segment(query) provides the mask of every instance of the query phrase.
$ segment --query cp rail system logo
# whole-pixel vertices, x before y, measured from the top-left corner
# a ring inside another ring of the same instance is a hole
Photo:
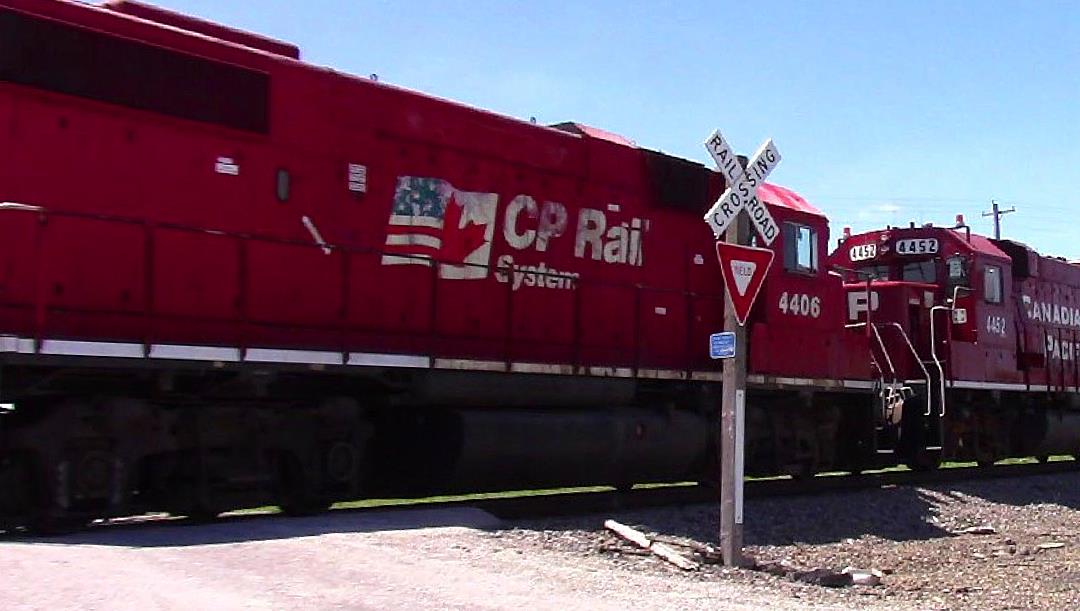
[[[399,177],[389,217],[383,265],[431,265],[433,260],[439,261],[439,276],[443,279],[482,280],[491,276],[492,245],[498,225],[499,197],[497,193],[471,192],[457,189],[447,181],[437,177]],[[570,216],[565,204],[551,201],[539,203],[529,195],[516,195],[504,208],[501,233],[512,251],[498,256],[493,274],[497,282],[512,284],[512,290],[528,287],[555,289],[575,289],[580,273],[557,269],[544,260],[528,263],[516,263],[514,251],[528,259],[542,258],[568,232]],[[582,208],[578,211],[574,233],[573,258],[610,264],[639,267],[644,264],[643,235],[651,228],[649,219],[620,216],[621,206],[609,203],[606,210]]]

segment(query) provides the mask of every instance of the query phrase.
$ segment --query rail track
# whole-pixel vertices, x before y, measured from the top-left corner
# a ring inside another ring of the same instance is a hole
[[[877,488],[927,485],[983,479],[1048,475],[1080,471],[1080,462],[1073,459],[1037,464],[1014,464],[989,467],[954,467],[925,472],[907,471],[890,471],[860,474],[818,476],[805,479],[784,478],[748,480],[745,485],[746,498],[752,498],[809,495]],[[569,494],[536,495],[501,499],[494,499],[467,505],[479,507],[504,519],[524,519],[542,517],[567,516],[646,507],[711,502],[717,500],[717,489],[704,486],[690,485],[676,486],[635,489],[627,492],[612,491]]]
[[[717,501],[717,489],[688,483],[635,488],[628,491],[606,490],[507,493],[507,497],[478,499],[473,496],[443,500],[405,499],[388,501],[374,506],[334,508],[331,512],[362,514],[374,512],[445,509],[467,507],[481,509],[505,520],[520,520],[581,515],[654,507],[707,503]],[[988,467],[951,467],[927,472],[905,471],[887,471],[857,474],[822,475],[804,479],[780,478],[747,480],[745,487],[746,498],[816,495],[866,489],[930,485],[977,480],[1061,474],[1080,471],[1080,460],[1058,460],[1045,463],[1013,464]],[[149,514],[95,521],[87,530],[146,528],[165,525],[200,525],[208,522],[179,516]],[[224,513],[212,523],[239,522],[264,519],[279,514],[272,509]],[[22,531],[0,532],[0,539],[26,538],[32,536]]]

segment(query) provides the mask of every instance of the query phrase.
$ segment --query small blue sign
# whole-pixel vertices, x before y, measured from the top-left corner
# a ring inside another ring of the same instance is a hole
[[[710,357],[713,359],[727,359],[735,357],[736,347],[735,332],[723,332],[721,333],[715,333],[710,335]]]

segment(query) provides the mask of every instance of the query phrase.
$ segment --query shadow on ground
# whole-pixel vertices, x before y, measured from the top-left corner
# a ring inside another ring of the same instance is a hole
[[[493,531],[510,528],[545,530],[601,530],[605,519],[611,518],[655,532],[707,542],[717,542],[718,506],[714,502],[673,507],[640,509],[618,509],[616,504],[606,512],[566,517],[529,520],[503,520],[481,509],[465,506],[430,508],[342,510],[305,518],[259,515],[229,517],[206,525],[175,522],[97,527],[72,535],[48,538],[0,535],[0,545],[85,545],[142,547],[173,547],[225,544],[351,533],[367,533],[440,527],[463,527]],[[833,543],[869,535],[892,541],[926,540],[952,535],[951,530],[935,521],[938,506],[972,497],[1015,506],[1054,504],[1080,510],[1080,472],[1028,477],[971,481],[917,488],[907,486],[849,492],[750,499],[745,502],[745,545],[776,545]]]
[[[1018,506],[1053,504],[1080,510],[1080,472],[1019,478],[978,480],[918,488],[905,486],[850,492],[839,492],[809,496],[792,496],[750,499],[745,502],[744,541],[746,545],[789,545],[797,543],[816,544],[833,543],[869,535],[892,541],[917,541],[952,536],[952,525],[941,525],[934,520],[942,503],[964,503],[968,497],[980,498],[997,503]],[[574,529],[583,527],[602,528],[603,520],[610,517],[654,532],[706,542],[718,542],[719,509],[717,504],[699,504],[674,508],[619,511],[591,517],[519,521],[510,524],[521,528]]]
[[[54,537],[0,536],[0,544],[15,545],[71,545],[145,547],[177,547],[224,544],[297,538],[336,534],[382,532],[442,527],[463,527],[487,530],[495,530],[501,527],[501,521],[490,514],[479,509],[462,507],[442,509],[379,510],[361,511],[335,511],[311,517],[287,517],[275,515],[255,515],[224,518],[212,523],[195,524],[178,521],[155,524],[110,525],[95,527],[70,535]]]
[[[998,503],[1018,506],[1045,503],[1059,505],[1080,511],[1080,473],[1072,472],[1053,475],[1044,475],[1022,478],[964,482],[952,486],[936,488],[981,498]]]

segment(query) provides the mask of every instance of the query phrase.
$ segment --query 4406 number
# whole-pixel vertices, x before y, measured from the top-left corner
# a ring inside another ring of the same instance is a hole
[[[813,318],[818,318],[821,313],[821,297],[795,293],[790,294],[785,291],[780,297],[779,304],[779,308],[783,313],[796,316],[801,316]]]

